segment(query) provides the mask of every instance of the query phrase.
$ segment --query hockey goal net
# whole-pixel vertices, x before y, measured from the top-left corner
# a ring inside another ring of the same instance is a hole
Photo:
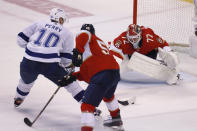
[[[181,48],[185,48],[189,47],[189,36],[194,32],[193,29],[193,25],[192,18],[194,15],[194,7],[192,0],[133,0],[133,23],[137,23],[137,24],[152,28],[155,32],[155,33],[159,35],[168,42],[172,46],[180,46]]]

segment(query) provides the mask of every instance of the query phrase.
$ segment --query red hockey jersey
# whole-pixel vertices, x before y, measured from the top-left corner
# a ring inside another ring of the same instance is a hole
[[[119,66],[114,57],[110,55],[109,50],[106,45],[101,39],[87,31],[83,30],[76,36],[76,47],[80,53],[83,53],[83,62],[81,66],[80,67],[80,71],[78,72],[72,73],[80,80],[82,80],[88,83],[89,83],[90,80],[92,76],[101,71],[109,69],[119,69]]]
[[[134,49],[132,44],[130,43],[129,42],[126,37],[126,31],[122,33],[116,38],[114,39],[113,44],[112,46],[113,46],[121,51],[121,52],[116,51],[112,49],[112,51],[110,48],[110,53],[113,55],[115,55],[120,58],[123,59],[122,53],[124,54],[128,54],[132,55],[135,51],[144,55],[145,55],[152,51],[153,50],[157,50],[159,46],[160,47],[163,48],[165,46],[169,46],[167,42],[160,37],[154,33],[152,29],[148,28],[141,27],[142,31],[142,40],[140,41],[142,45],[141,44],[141,48],[138,49]]]

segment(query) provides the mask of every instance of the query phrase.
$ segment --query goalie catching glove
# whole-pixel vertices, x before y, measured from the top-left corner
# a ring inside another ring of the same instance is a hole
[[[83,61],[82,53],[79,52],[77,48],[74,48],[73,51],[72,62],[74,66],[79,67],[80,67]]]
[[[64,78],[58,81],[60,87],[62,87],[66,86],[70,84],[74,81],[76,81],[77,78],[75,78],[77,77],[71,74],[68,75],[64,76]]]

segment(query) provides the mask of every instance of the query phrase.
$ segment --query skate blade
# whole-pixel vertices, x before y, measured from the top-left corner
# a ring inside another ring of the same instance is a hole
[[[123,126],[115,126],[109,127],[105,126],[105,128],[109,128],[113,130],[114,131],[125,131]]]

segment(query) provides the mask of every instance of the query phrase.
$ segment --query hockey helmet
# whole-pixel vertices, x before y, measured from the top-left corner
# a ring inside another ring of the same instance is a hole
[[[81,30],[86,30],[93,34],[95,34],[95,30],[93,25],[91,24],[83,24],[81,28]]]
[[[59,19],[62,18],[63,18],[64,22],[68,22],[68,17],[64,10],[59,8],[53,8],[50,12],[50,19],[54,21],[59,23]]]

